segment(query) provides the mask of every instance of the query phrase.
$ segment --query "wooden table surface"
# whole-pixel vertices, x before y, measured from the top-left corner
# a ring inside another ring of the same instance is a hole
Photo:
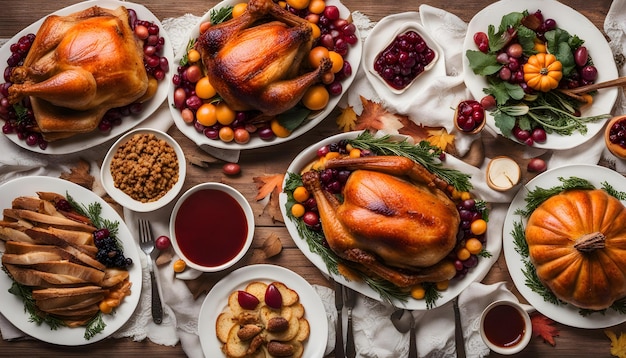
[[[219,164],[206,168],[189,165],[184,190],[204,181],[220,181],[236,187],[251,202],[256,215],[257,228],[255,234],[255,243],[275,232],[282,241],[284,248],[281,254],[267,262],[287,267],[301,275],[312,284],[329,285],[320,273],[302,254],[294,244],[283,224],[272,220],[263,210],[263,204],[254,201],[257,190],[252,178],[269,174],[284,173],[295,155],[305,148],[330,135],[338,133],[333,115],[308,133],[294,140],[280,145],[252,151],[242,152],[240,160],[242,175],[234,178],[223,176]],[[154,357],[172,357],[185,356],[180,344],[174,347],[159,346],[148,341],[134,342],[129,339],[108,339],[82,347],[63,347],[32,340],[12,342],[0,340],[0,357],[86,356],[99,357],[122,357],[143,355]],[[518,357],[546,357],[551,356],[568,357],[595,356],[608,357],[610,344],[602,330],[589,330],[572,328],[559,324],[560,336],[556,339],[557,345],[553,347],[545,343],[539,338],[534,338],[528,347]],[[479,11],[493,1],[481,0],[385,1],[361,0],[341,0],[349,9],[359,11],[376,21],[389,14],[407,11],[417,11],[420,4],[427,4],[448,10],[467,22]],[[0,13],[0,38],[10,38],[23,28],[52,12],[79,1],[73,0],[22,0],[18,1],[3,1]],[[160,19],[182,16],[185,12],[200,16],[219,2],[215,0],[151,0],[142,2]],[[603,29],[604,20],[612,0],[564,0],[563,2],[587,16],[599,29]],[[489,157],[505,154],[515,156],[524,169],[526,160],[521,159],[520,146],[512,146],[506,141],[485,136],[486,153]],[[508,273],[504,259],[500,257],[483,282],[488,283],[507,281],[510,289],[517,293]],[[204,154],[173,126],[170,132],[181,144],[187,154]],[[626,330],[626,323],[612,328],[618,333]],[[531,179],[529,174],[524,172],[524,181]]]

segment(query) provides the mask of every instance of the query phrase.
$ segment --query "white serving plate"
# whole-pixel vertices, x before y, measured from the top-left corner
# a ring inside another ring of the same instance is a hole
[[[206,357],[223,357],[224,353],[220,350],[222,345],[216,335],[216,321],[219,314],[226,308],[229,295],[236,290],[243,290],[250,282],[257,281],[268,283],[276,281],[281,282],[298,293],[301,302],[305,309],[304,317],[308,320],[310,327],[310,334],[307,340],[303,342],[304,346],[303,358],[316,358],[323,357],[328,337],[328,323],[324,306],[318,294],[306,280],[294,272],[279,266],[263,264],[258,264],[240,268],[232,272],[220,280],[211,290],[206,297],[202,305],[198,321],[198,332],[203,352]]]
[[[344,276],[332,274],[328,269],[324,261],[318,254],[311,251],[305,239],[300,236],[296,225],[289,217],[286,212],[287,195],[284,191],[285,185],[288,175],[286,175],[282,190],[279,199],[279,203],[284,222],[295,243],[305,256],[323,273],[332,277],[336,281],[355,290],[366,296],[379,301],[383,301],[379,294],[365,283],[354,280],[348,280]],[[435,303],[435,307],[439,307],[455,298],[471,283],[475,281],[481,281],[486,275],[499,256],[502,248],[502,242],[488,230],[486,234],[486,249],[493,255],[489,258],[480,257],[477,266],[469,270],[466,276],[460,280],[451,280],[448,289],[440,292],[441,296]],[[316,157],[317,148],[346,139],[356,138],[361,132],[343,133],[330,137],[308,147],[295,158],[287,169],[287,173],[300,173],[301,169],[313,161]],[[406,303],[395,299],[393,302],[394,306],[415,310],[427,310],[426,300],[417,300],[409,297]],[[468,165],[448,154],[445,161],[456,168]],[[472,182],[480,181],[482,178],[472,178]]]
[[[516,210],[525,208],[526,204],[525,199],[528,192],[540,187],[545,189],[562,185],[558,178],[578,177],[588,180],[597,188],[601,188],[603,182],[607,182],[619,191],[626,187],[626,178],[614,171],[603,167],[592,165],[569,165],[547,171],[534,178],[525,186],[521,187],[511,204],[506,215],[503,227],[503,248],[508,270],[518,291],[536,310],[555,321],[572,327],[592,329],[604,328],[626,322],[626,315],[618,313],[609,309],[605,314],[597,313],[586,316],[582,316],[578,313],[579,309],[571,305],[558,306],[544,300],[543,297],[526,286],[526,278],[522,271],[525,267],[522,256],[518,253],[511,234],[515,223],[521,220],[525,228],[527,220],[515,214]],[[621,202],[626,204],[626,200]]]
[[[486,77],[475,74],[469,66],[469,61],[465,55],[467,50],[478,50],[473,40],[473,35],[477,32],[481,31],[486,33],[489,25],[494,25],[497,29],[503,16],[512,12],[533,11],[540,9],[546,19],[551,18],[555,19],[558,27],[567,31],[572,35],[577,35],[583,40],[595,65],[598,69],[597,83],[617,78],[618,74],[611,50],[603,34],[585,16],[573,9],[555,0],[529,0],[525,1],[507,0],[500,0],[486,7],[475,15],[469,23],[463,47],[463,70],[465,83],[475,99],[479,100],[486,95],[482,89],[487,87]],[[584,136],[579,131],[567,136],[549,134],[545,143],[534,143],[533,147],[549,149],[569,149],[580,145],[591,139],[603,128],[605,120],[587,124],[587,132]],[[582,111],[582,116],[590,116],[610,113],[617,98],[618,92],[617,88],[610,88],[598,91],[591,106]],[[494,117],[486,111],[487,126],[497,134],[502,134],[500,130],[496,127]]]
[[[181,112],[173,106],[173,94],[175,89],[173,85],[168,94],[168,98],[170,110],[175,123],[178,128],[182,133],[199,146],[205,146],[224,149],[241,150],[260,148],[283,143],[294,139],[302,135],[312,129],[331,113],[338,103],[342,96],[349,88],[355,78],[361,61],[362,49],[361,37],[357,28],[355,34],[359,40],[354,45],[350,46],[346,60],[352,65],[352,74],[342,81],[343,91],[342,95],[335,96],[331,96],[328,104],[323,110],[314,113],[304,122],[298,127],[292,131],[290,135],[284,138],[275,137],[270,140],[262,140],[258,135],[252,134],[249,142],[242,144],[237,143],[233,141],[227,143],[220,140],[209,139],[202,133],[197,132],[194,126],[186,123],[182,120]],[[188,38],[193,39],[198,38],[200,24],[209,20],[211,11],[219,9],[225,6],[232,6],[245,1],[239,0],[224,0],[210,10],[201,18],[199,22],[190,32]],[[339,0],[327,0],[326,5],[335,5],[340,9],[340,18],[348,18],[351,13]],[[174,66],[179,63],[182,56],[186,54],[187,41],[184,41],[184,47],[178,50],[176,58],[174,60]]]
[[[53,155],[75,153],[94,147],[111,139],[137,126],[150,116],[161,106],[167,95],[172,79],[172,75],[175,71],[174,60],[174,54],[171,42],[163,26],[153,13],[144,6],[130,2],[114,0],[89,0],[66,7],[51,14],[65,16],[97,5],[104,8],[112,9],[122,6],[135,10],[139,19],[153,22],[160,27],[159,35],[165,39],[161,56],[168,58],[170,69],[166,74],[165,78],[159,82],[158,88],[154,97],[144,103],[142,112],[136,115],[124,117],[121,124],[112,128],[110,132],[103,133],[96,129],[92,132],[57,141],[50,142],[44,151],[37,146],[28,146],[24,140],[17,139],[17,134],[9,134],[5,135],[13,142],[23,148],[34,152]],[[47,16],[22,30],[0,48],[0,61],[3,65],[2,70],[6,65],[6,61],[11,54],[10,46],[23,36],[30,33],[36,34]]]
[[[74,328],[62,327],[53,330],[46,324],[38,325],[30,321],[30,316],[24,309],[24,304],[21,298],[8,292],[13,282],[4,272],[0,273],[0,312],[16,327],[28,335],[45,342],[67,346],[76,346],[90,344],[104,339],[110,336],[127,322],[133,314],[139,302],[142,286],[142,271],[140,258],[134,238],[122,219],[112,207],[101,198],[92,192],[74,183],[57,178],[40,176],[28,176],[12,180],[0,186],[0,208],[10,208],[14,199],[19,196],[36,196],[37,191],[55,192],[64,196],[68,194],[79,203],[86,205],[96,202],[102,206],[102,217],[112,221],[119,221],[119,229],[117,237],[122,243],[125,256],[133,260],[133,265],[128,268],[131,284],[131,294],[125,297],[120,306],[115,309],[113,314],[106,314],[102,316],[106,326],[103,331],[88,340],[84,339],[85,327],[78,327]]]

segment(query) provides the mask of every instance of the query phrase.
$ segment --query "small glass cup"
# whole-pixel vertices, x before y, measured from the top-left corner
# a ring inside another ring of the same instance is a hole
[[[529,313],[535,309],[530,306],[521,304],[508,300],[500,300],[492,303],[484,309],[481,315],[480,324],[480,331],[481,337],[487,346],[494,352],[505,355],[510,355],[518,353],[524,349],[528,344],[532,336],[532,325]]]

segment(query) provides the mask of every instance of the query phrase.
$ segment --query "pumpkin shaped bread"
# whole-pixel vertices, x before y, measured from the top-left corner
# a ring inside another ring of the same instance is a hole
[[[611,306],[613,302],[626,296],[626,209],[620,201],[603,190],[569,190],[554,196],[543,202],[529,217],[525,233],[529,249],[529,257],[536,270],[538,278],[561,300],[583,309],[602,310]]]

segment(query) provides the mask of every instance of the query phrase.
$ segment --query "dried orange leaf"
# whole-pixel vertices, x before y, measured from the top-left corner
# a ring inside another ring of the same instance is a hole
[[[400,117],[399,119],[403,126],[403,127],[399,129],[399,134],[407,135],[413,138],[415,143],[419,143],[420,141],[424,140],[429,136],[428,131],[428,127],[424,127],[422,124],[418,124],[411,120],[407,117]]]
[[[397,130],[403,127],[403,125],[400,120],[401,116],[392,113],[388,111],[379,103],[371,101],[361,97],[361,100],[363,104],[363,110],[360,116],[357,118],[356,123],[355,130],[384,130],[389,133],[397,132]]]
[[[341,114],[337,117],[336,122],[339,128],[344,132],[348,132],[354,130],[356,126],[357,115],[352,106],[350,106],[342,110]]]
[[[277,188],[281,188],[284,177],[284,174],[272,174],[274,175],[269,175],[261,177],[254,177],[253,180],[257,185],[258,191],[257,195],[254,200],[261,200],[265,198],[273,192]]]
[[[614,332],[609,330],[605,330],[604,332],[611,341],[611,354],[616,357],[622,358],[626,358],[626,335],[620,333],[619,339]]]
[[[539,336],[543,338],[545,342],[555,346],[554,336],[555,337],[559,335],[559,330],[554,326],[555,322],[549,318],[541,314],[537,313],[531,316],[532,328],[533,333],[535,336]]]
[[[449,134],[445,128],[441,128],[437,129],[428,129],[428,136],[426,139],[430,144],[439,148],[444,151],[453,146],[454,141],[455,137],[453,134]]]

